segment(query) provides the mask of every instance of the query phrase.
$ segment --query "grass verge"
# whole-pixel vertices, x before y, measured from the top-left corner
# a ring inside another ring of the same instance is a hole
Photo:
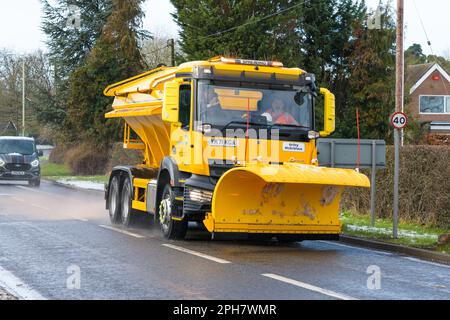
[[[437,241],[439,235],[450,232],[448,230],[440,229],[427,226],[400,221],[398,231],[399,238],[395,240],[392,236],[392,221],[388,219],[376,219],[374,226],[372,228],[370,221],[370,216],[366,215],[360,215],[356,213],[348,211],[344,211],[341,215],[343,234],[347,235],[373,239],[398,244],[450,254],[450,245],[438,245]]]
[[[44,178],[52,180],[58,180],[62,179],[72,181],[86,181],[98,183],[104,183],[108,182],[108,176],[104,175],[84,176],[72,176],[70,168],[66,165],[62,164],[58,164],[47,162],[43,162],[41,165],[41,174]]]

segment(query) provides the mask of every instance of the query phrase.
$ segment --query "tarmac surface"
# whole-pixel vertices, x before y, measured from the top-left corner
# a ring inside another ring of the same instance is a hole
[[[22,299],[222,299],[227,300],[356,299],[417,299],[450,300],[450,266],[429,262],[398,254],[362,248],[331,241],[305,241],[300,243],[284,244],[276,242],[227,241],[211,240],[210,234],[195,225],[190,226],[186,241],[171,241],[163,238],[159,229],[143,219],[130,229],[110,224],[101,191],[77,191],[43,182],[40,188],[31,188],[26,185],[12,184],[0,184],[0,286]]]

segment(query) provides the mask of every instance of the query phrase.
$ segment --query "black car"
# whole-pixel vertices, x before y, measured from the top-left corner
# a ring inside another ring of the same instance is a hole
[[[40,184],[40,164],[39,157],[42,153],[38,152],[33,138],[19,137],[10,137],[0,136],[0,180],[28,181],[30,186],[38,187]]]

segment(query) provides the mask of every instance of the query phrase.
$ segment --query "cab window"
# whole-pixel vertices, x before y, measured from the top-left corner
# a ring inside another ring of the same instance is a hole
[[[189,85],[182,85],[180,86],[179,103],[179,120],[182,124],[182,128],[185,129],[189,129],[190,119],[191,94],[191,86]]]

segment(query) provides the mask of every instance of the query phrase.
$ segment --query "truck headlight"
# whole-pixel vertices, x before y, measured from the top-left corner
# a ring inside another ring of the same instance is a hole
[[[39,166],[39,160],[37,159],[33,161],[32,160],[31,165],[32,167],[36,167]]]
[[[5,161],[4,161],[0,159],[0,165],[2,168],[5,164]]]
[[[310,130],[312,131],[308,131],[308,138],[311,139],[316,139],[320,137],[320,136],[319,132],[314,131]]]
[[[191,188],[187,188],[187,196],[188,200],[195,202],[203,203],[207,203],[211,202],[213,193],[210,191],[198,189]]]

